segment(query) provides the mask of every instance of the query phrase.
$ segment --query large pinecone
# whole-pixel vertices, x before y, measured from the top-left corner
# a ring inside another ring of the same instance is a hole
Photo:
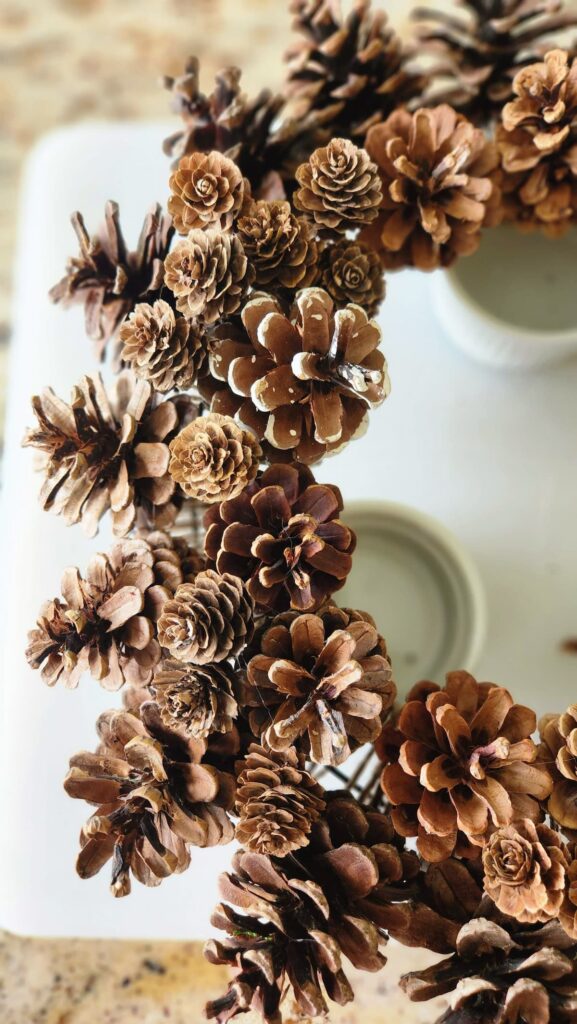
[[[128,365],[137,376],[149,381],[158,392],[166,392],[175,388],[188,389],[195,385],[206,359],[206,341],[201,330],[182,316],[176,315],[166,300],[160,299],[151,304],[139,303],[121,325],[119,332],[119,341],[122,346],[120,354],[122,361]]]
[[[577,23],[577,16],[573,10],[563,10],[562,0],[470,0],[461,0],[464,13],[426,8],[414,10],[421,47],[441,56],[441,63],[432,78],[434,84],[444,77],[443,88],[431,90],[437,100],[444,99],[480,126],[486,126],[499,119],[504,104],[511,100],[513,79],[521,67],[539,60],[545,48],[545,40],[553,34]]]
[[[294,194],[295,206],[313,219],[320,227],[343,233],[370,223],[377,216],[382,197],[378,168],[370,159],[366,151],[357,147],[348,139],[333,138],[327,146],[315,150],[307,161],[296,170],[296,178],[300,187]]]
[[[563,900],[569,862],[568,853],[557,832],[543,824],[535,824],[528,818],[497,830],[491,836],[483,851],[484,881],[485,890],[502,912],[522,922],[533,924],[557,917]]]
[[[317,608],[343,585],[351,568],[356,536],[338,518],[344,506],[340,492],[334,485],[317,484],[311,471],[305,466],[272,465],[234,499],[208,510],[205,515],[206,533],[205,548],[209,561],[221,572],[229,572],[245,580],[250,594],[260,608],[282,611],[292,607],[302,611]]]
[[[551,774],[553,781],[553,788],[547,805],[549,813],[555,822],[564,830],[570,834],[577,832],[577,705],[570,705],[562,715],[547,715],[539,723],[541,742],[539,749],[539,761]]]
[[[126,682],[140,687],[151,681],[154,667],[160,657],[160,648],[156,636],[156,623],[164,604],[187,575],[188,548],[184,542],[174,542],[166,535],[159,532],[149,535],[149,540],[125,540],[115,545],[109,555],[99,554],[90,561],[84,578],[76,568],[66,569],[62,581],[62,600],[56,598],[43,606],[36,628],[29,633],[26,655],[31,667],[42,669],[42,677],[49,686],[61,681],[69,688],[76,686],[86,670],[106,689],[116,690]]]
[[[153,697],[159,708],[162,721],[167,728],[183,732],[194,739],[205,739],[214,732],[229,733],[238,714],[238,706],[234,694],[234,673],[228,663],[200,665],[189,665],[175,659],[165,659],[155,670],[151,686]]]
[[[354,747],[375,739],[381,731],[382,722],[392,706],[396,693],[384,640],[378,633],[372,619],[365,613],[326,606],[316,614],[283,613],[271,621],[258,638],[258,650],[248,662],[244,703],[252,709],[249,718],[253,733],[263,736],[273,750],[283,750],[292,745],[304,750],[315,763],[338,765],[346,760]]]
[[[143,885],[154,886],[175,872],[183,872],[190,864],[189,846],[206,847],[231,842],[235,831],[227,812],[233,808],[235,790],[234,777],[219,769],[219,758],[204,741],[186,738],[177,732],[164,728],[155,704],[146,703],[141,706],[139,716],[126,711],[109,711],[101,715],[97,724],[100,743],[96,753],[82,752],[72,757],[65,787],[69,796],[85,800],[98,808],[82,828],[77,870],[82,879],[92,877],[112,858],[111,892],[118,897],[127,895],[131,889],[130,873]],[[230,735],[231,751],[237,740]]]
[[[432,270],[439,266],[449,266],[459,257],[473,252],[479,244],[481,228],[494,187],[491,176],[497,167],[498,159],[494,144],[486,140],[484,133],[448,106],[442,105],[431,109],[421,109],[412,115],[404,109],[393,113],[387,121],[372,128],[367,137],[366,148],[380,168],[384,195],[379,218],[361,233],[361,240],[378,251],[385,267],[414,266],[423,270]]]
[[[308,287],[315,282],[318,276],[318,248],[313,227],[306,219],[295,216],[288,202],[259,200],[246,205],[236,225],[236,230],[248,258],[255,272],[255,285],[268,289],[294,289]]]
[[[98,235],[90,237],[80,212],[73,213],[72,222],[80,247],[79,255],[69,259],[64,277],[49,291],[52,302],[80,302],[84,303],[87,333],[95,342],[98,354],[103,357],[108,340],[114,335],[124,318],[141,301],[154,302],[160,295],[164,278],[164,260],[169,250],[174,231],[170,217],[163,215],[159,205],[155,205],[145,217],[136,251],[129,251],[119,221],[119,209],[117,203],[107,202],[105,209],[105,225]]]
[[[197,318],[208,324],[235,313],[241,305],[254,276],[254,272],[248,262],[239,238],[235,235],[214,229],[192,229],[186,237],[181,239],[165,259],[165,284],[174,294],[178,310],[189,318]]]
[[[388,763],[382,774],[383,790],[393,806],[392,817],[396,830],[403,836],[418,836],[418,850],[426,861],[441,861],[454,853],[470,856],[485,843],[491,826],[505,826],[520,818],[541,819],[540,803],[551,793],[552,782],[548,772],[536,764],[537,748],[530,737],[535,728],[535,715],[530,709],[514,703],[508,691],[489,683],[479,683],[465,671],[448,673],[445,689],[428,682],[417,684],[409,694],[399,717],[396,730],[385,727],[378,744],[379,753]]]
[[[210,375],[199,382],[200,390],[216,412],[235,416],[272,449],[278,449],[303,462],[312,463],[341,448],[364,429],[370,407],[380,403],[388,396],[390,385],[385,357],[378,348],[381,338],[380,329],[359,306],[350,305],[335,311],[331,297],[322,289],[310,288],[298,293],[293,311],[287,316],[274,298],[260,295],[250,300],[241,312],[245,332],[225,324],[216,333],[211,342],[209,357]]]
[[[192,582],[180,585],[172,598],[165,603],[158,625],[159,643],[177,660],[194,665],[204,665],[223,661],[240,653],[252,636],[253,626],[253,603],[242,582],[238,577],[227,574],[220,575],[208,568],[196,576]]]
[[[243,430],[232,418],[210,413],[193,421],[176,436],[170,446],[171,458],[169,468],[172,477],[188,496],[206,504],[230,500],[238,496],[256,476],[262,455],[260,446],[250,431]]]

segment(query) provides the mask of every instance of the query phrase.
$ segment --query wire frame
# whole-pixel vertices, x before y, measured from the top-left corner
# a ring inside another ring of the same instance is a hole
[[[314,777],[327,789],[339,788],[350,792],[363,807],[370,807],[374,809],[381,809],[386,802],[380,783],[382,765],[371,746],[367,751],[361,750],[341,767],[325,765],[315,767],[313,771]]]

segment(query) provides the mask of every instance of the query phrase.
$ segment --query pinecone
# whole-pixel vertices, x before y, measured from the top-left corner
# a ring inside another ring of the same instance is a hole
[[[169,217],[163,214],[159,205],[154,205],[145,218],[136,251],[129,251],[120,226],[118,204],[109,201],[105,208],[105,226],[98,235],[90,237],[81,214],[76,211],[72,217],[72,224],[80,246],[80,254],[68,260],[65,276],[50,290],[51,301],[65,303],[80,302],[84,303],[87,335],[95,342],[98,355],[102,358],[108,343],[126,316],[141,301],[154,302],[160,295],[164,278],[164,260],[169,250],[174,231]]]
[[[167,648],[171,655],[179,661],[195,665],[204,665],[223,661],[238,654],[251,639],[252,631],[253,604],[241,580],[229,574],[220,575],[209,569],[198,574],[193,582],[180,585],[175,592],[174,598],[166,602],[158,623],[158,635],[161,646]]]
[[[296,172],[296,179],[300,186],[294,195],[294,203],[297,208],[312,217],[318,225],[342,232],[368,224],[377,217],[382,195],[378,169],[364,149],[360,149],[347,139],[334,138],[327,146],[314,151],[307,163],[302,163]]]
[[[153,305],[146,303],[138,303],[132,312],[122,324],[119,331],[119,341],[122,345],[121,358],[137,376],[149,381],[157,392],[167,392],[174,388],[187,389],[194,386],[204,366],[206,355],[206,342],[201,331],[182,316],[176,316],[167,302],[163,300],[156,300]]]
[[[252,743],[244,760],[237,764],[237,812],[240,818],[235,831],[236,840],[251,852],[281,857],[308,844],[312,825],[326,808],[322,788],[304,767],[304,761],[292,746],[280,753]]]
[[[242,703],[255,710],[248,716],[254,735],[263,735],[266,743],[274,750],[282,751],[297,743],[315,763],[338,765],[346,760],[354,747],[375,739],[381,731],[382,722],[392,706],[396,693],[384,640],[378,633],[372,620],[366,613],[326,606],[316,614],[283,613],[271,621],[258,638],[258,652],[248,661],[246,691]]]
[[[150,544],[153,550],[155,573],[159,582],[173,593],[181,583],[192,581],[198,573],[206,569],[206,560],[203,554],[191,547],[185,537],[156,530],[145,530],[139,532],[139,536]],[[186,536],[190,535],[187,529]]]
[[[156,669],[151,686],[153,698],[158,706],[163,723],[167,728],[178,730],[195,739],[205,739],[214,732],[227,733],[233,728],[233,720],[237,718],[238,707],[233,690],[234,676],[229,664],[188,665],[174,659],[165,659]]]
[[[111,510],[114,535],[125,536],[136,524],[161,528],[173,523],[183,501],[168,471],[170,453],[168,442],[193,414],[194,404],[186,395],[158,403],[149,382],[137,379],[128,371],[117,378],[113,395],[109,399],[100,376],[86,377],[73,389],[70,404],[65,404],[49,387],[31,401],[39,425],[27,431],[22,443],[41,452],[40,466],[45,478],[39,496],[42,507],[62,515],[68,525],[81,522],[88,536],[95,536],[102,515]]]
[[[97,725],[100,744],[96,753],[82,752],[72,757],[64,788],[70,797],[86,800],[97,808],[82,829],[77,871],[81,878],[93,877],[112,858],[111,892],[117,897],[128,895],[131,889],[130,873],[143,885],[154,886],[173,873],[184,871],[190,864],[189,846],[208,847],[231,842],[234,832],[228,813],[234,805],[235,779],[218,768],[219,761],[205,741],[187,738],[163,727],[156,705],[144,703],[138,716],[126,711],[108,711],[100,716]]]
[[[491,177],[498,163],[496,148],[482,132],[448,106],[443,105],[430,109],[421,109],[413,115],[404,110],[397,111],[385,122],[372,128],[366,139],[367,150],[380,168],[384,195],[380,215],[373,225],[361,233],[361,240],[378,251],[384,267],[414,266],[423,270],[432,270],[439,266],[449,266],[460,256],[473,252],[479,244],[481,230],[493,188]]]
[[[391,814],[394,825],[401,836],[418,836],[417,847],[426,861],[439,861],[453,855],[475,856],[475,848],[485,845],[491,824],[499,827],[508,825],[521,818],[542,819],[540,801],[545,800],[551,791],[551,780],[547,771],[535,763],[538,750],[530,737],[535,728],[535,715],[530,709],[515,704],[507,690],[489,683],[479,683],[465,671],[448,673],[444,690],[429,682],[418,683],[409,694],[399,717],[396,731],[386,727],[378,743],[378,753],[388,763],[383,772],[382,785],[387,798],[394,806]]]
[[[237,165],[226,156],[216,151],[206,154],[196,152],[181,158],[176,169],[168,181],[171,193],[167,206],[177,232],[185,235],[192,229],[205,229],[212,226],[226,232],[231,228],[243,204],[246,183]]]
[[[542,823],[535,825],[530,819],[526,819],[496,830],[490,837],[483,851],[484,881],[485,890],[501,912],[522,922],[533,924],[557,917],[564,897],[567,870],[569,865],[567,852],[557,833]]]
[[[577,705],[572,705],[561,715],[549,715],[544,717],[539,724],[541,742],[538,759],[542,767],[550,773],[552,778],[552,790],[547,807],[549,814],[556,823],[570,835],[577,830]]]
[[[291,312],[286,316],[275,299],[259,295],[249,301],[243,309],[242,320],[247,334],[225,324],[212,339],[209,355],[209,376],[198,383],[202,394],[216,412],[234,416],[252,430],[261,441],[266,440],[272,462],[274,450],[285,451],[301,462],[312,463],[341,448],[363,430],[370,406],[381,403],[388,396],[390,385],[384,355],[377,349],[382,335],[379,328],[359,306],[351,305],[335,311],[330,297],[324,290],[314,288],[301,291]]]
[[[445,75],[445,85],[441,91],[435,90],[437,101],[445,100],[481,127],[489,125],[500,117],[503,106],[513,95],[512,82],[519,69],[540,59],[546,47],[545,38],[577,24],[577,16],[573,10],[565,11],[561,0],[460,0],[466,12],[464,18],[453,12],[420,7],[414,11],[421,50],[441,55],[442,62],[432,77],[433,84]]]
[[[318,608],[332,594],[343,586],[351,567],[356,537],[338,518],[343,506],[340,490],[332,485],[317,484],[311,471],[305,466],[274,465],[269,467],[234,500],[208,510],[205,516],[206,533],[205,548],[210,565],[215,565],[219,572],[231,572],[246,581],[248,591],[258,607],[278,611],[295,608],[301,611]]]
[[[248,262],[241,243],[237,236],[214,229],[194,229],[174,247],[165,259],[165,285],[175,294],[177,309],[189,318],[198,318],[209,324],[237,312],[253,279],[254,273]]]
[[[544,155],[560,148],[577,122],[577,59],[570,62],[568,52],[561,50],[553,50],[546,54],[543,61],[530,65],[517,74],[513,83],[515,98],[503,107],[502,122],[507,131],[522,129],[531,137],[535,147]]]
[[[577,940],[577,848],[574,842],[568,845],[567,850],[567,854],[569,862],[566,872],[566,887],[563,901],[559,911],[559,920],[564,930],[573,940]]]
[[[236,230],[248,258],[255,272],[255,284],[260,287],[286,288],[293,290],[310,286],[318,276],[317,260],[318,250],[313,228],[306,220],[295,216],[288,202],[259,200],[251,203],[243,210],[236,226]]]
[[[343,239],[324,250],[321,267],[321,283],[337,305],[344,305],[348,303],[355,303],[361,306],[371,318],[376,315],[385,296],[385,284],[381,261],[378,254],[357,241]]]
[[[174,438],[170,445],[171,458],[169,466],[170,474],[187,496],[194,498],[203,503],[229,501],[239,495],[256,476],[262,455],[262,451],[253,434],[239,427],[232,418],[211,413],[193,421]]]

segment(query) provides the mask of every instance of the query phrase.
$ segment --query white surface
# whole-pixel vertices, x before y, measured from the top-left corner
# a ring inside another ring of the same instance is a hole
[[[76,692],[49,690],[25,664],[25,638],[43,600],[58,593],[62,569],[69,563],[84,567],[92,550],[106,550],[108,534],[87,542],[78,526],[68,530],[61,520],[39,510],[36,500],[39,483],[32,470],[32,454],[18,447],[26,425],[30,423],[29,395],[50,382],[64,397],[81,374],[95,369],[91,348],[84,336],[82,312],[52,308],[45,296],[75,245],[67,214],[81,208],[91,229],[98,223],[105,199],[118,199],[129,241],[135,241],[145,209],[165,194],[167,165],[160,151],[161,126],[85,128],[52,136],[36,151],[27,175],[17,279],[17,318],[13,354],[4,480],[1,645],[3,713],[0,747],[0,925],[17,932],[39,934],[194,937],[206,935],[218,872],[228,863],[231,848],[195,853],[190,873],[169,879],[152,891],[135,884],[131,898],[115,901],[107,894],[107,872],[85,883],[74,876],[77,835],[88,808],[64,796],[61,786],[70,753],[94,744],[94,719],[111,701],[90,678]],[[511,687],[518,699],[536,703],[541,712],[576,700],[577,660],[560,652],[560,640],[577,634],[577,546],[575,539],[577,496],[577,368],[576,362],[528,376],[501,375],[472,363],[445,340],[433,314],[429,278],[411,272],[391,278],[382,321],[393,386],[391,397],[373,414],[367,435],[319,469],[319,478],[340,484],[346,498],[387,499],[408,503],[439,518],[464,542],[478,563],[488,598],[490,627],[479,674]]]

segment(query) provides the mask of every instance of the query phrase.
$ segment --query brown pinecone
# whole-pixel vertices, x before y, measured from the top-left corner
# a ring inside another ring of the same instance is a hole
[[[253,627],[253,603],[241,580],[229,574],[220,575],[212,570],[208,569],[197,575],[193,582],[180,585],[175,592],[174,598],[166,602],[158,623],[158,636],[160,644],[177,660],[195,665],[204,665],[222,661],[238,654],[251,638]]]
[[[201,331],[182,316],[176,316],[169,304],[161,299],[151,303],[139,303],[121,326],[119,332],[119,341],[122,345],[121,358],[134,372],[138,377],[148,380],[158,392],[167,392],[174,388],[187,389],[195,385],[206,359],[206,342]]]
[[[233,691],[234,676],[229,664],[188,665],[174,659],[164,659],[156,669],[151,686],[153,697],[159,708],[162,721],[167,728],[176,729],[195,739],[204,739],[214,732],[227,733],[233,728],[233,720],[237,717],[238,707]]]
[[[237,425],[232,418],[210,413],[193,421],[174,438],[170,445],[171,458],[169,468],[171,476],[180,486],[186,495],[206,504],[231,500],[241,493],[256,475],[263,452],[253,434]]]
[[[192,581],[198,573],[206,569],[206,560],[203,554],[190,546],[186,538],[191,532],[187,530],[185,536],[170,534],[157,530],[141,530],[138,535],[141,539],[146,540],[153,549],[154,569],[158,581],[173,593],[181,583]]]
[[[181,239],[165,259],[165,285],[175,294],[177,309],[187,317],[198,318],[209,324],[237,312],[253,279],[254,273],[248,262],[239,238],[235,235],[212,229],[194,229],[185,238]]]
[[[81,878],[93,877],[108,861],[112,860],[111,892],[117,897],[128,895],[131,889],[130,873],[143,885],[154,886],[173,873],[184,871],[190,864],[190,846],[207,847],[231,842],[235,831],[227,813],[234,806],[235,778],[219,769],[219,761],[205,741],[190,739],[163,727],[156,704],[144,703],[138,716],[126,711],[107,711],[99,717],[97,727],[100,743],[96,753],[82,752],[72,757],[64,788],[70,797],[86,800],[97,808],[81,831],[81,850],[77,862],[77,871]]]
[[[508,132],[523,129],[531,138],[534,146],[544,155],[558,149],[565,141],[577,122],[577,60],[570,61],[568,53],[562,50],[553,50],[545,55],[544,60],[526,67],[517,74],[513,83],[515,98],[502,109],[502,124]]]
[[[248,662],[244,704],[253,709],[249,716],[251,727],[272,749],[282,751],[294,744],[316,763],[338,765],[346,760],[355,746],[376,739],[382,728],[382,722],[392,706],[396,693],[385,643],[367,613],[326,606],[316,614],[283,613],[272,620],[258,638],[258,650]]]
[[[324,251],[321,266],[321,283],[337,305],[355,303],[361,306],[370,317],[376,315],[385,296],[385,284],[382,265],[378,254],[361,243],[347,239],[342,239]]]
[[[225,231],[231,228],[242,206],[245,196],[245,181],[237,165],[226,156],[216,151],[205,154],[197,152],[182,157],[169,180],[171,194],[167,205],[175,227],[180,234],[186,234],[192,229],[205,229],[211,226]]]
[[[432,270],[439,266],[449,266],[460,256],[473,252],[479,244],[481,230],[493,188],[491,177],[498,163],[496,147],[480,131],[446,104],[430,109],[421,109],[412,115],[404,110],[397,111],[385,122],[371,128],[366,141],[367,150],[380,169],[384,194],[379,218],[360,236],[366,245],[377,250],[385,267],[414,266],[423,270]]]
[[[557,832],[543,824],[535,824],[528,818],[497,830],[490,837],[483,851],[484,888],[501,912],[522,922],[533,924],[557,917],[563,900],[569,862],[567,852]]]
[[[519,69],[540,59],[546,47],[545,39],[577,23],[577,16],[573,10],[564,10],[562,0],[549,0],[545,4],[539,0],[462,0],[461,6],[465,8],[464,17],[453,10],[418,8],[412,14],[418,20],[417,30],[421,52],[440,55],[441,61],[431,78],[437,101],[445,100],[480,126],[486,126],[499,119],[503,106],[513,95],[512,82]],[[436,87],[444,76],[445,82],[441,90]]]
[[[288,202],[259,200],[248,205],[243,211],[237,222],[236,230],[248,258],[255,271],[255,284],[260,287],[269,287],[294,289],[307,287],[314,283],[318,275],[318,247],[314,237],[314,229],[306,220],[295,216]]]
[[[570,834],[577,830],[577,705],[572,705],[561,715],[546,715],[539,724],[541,743],[539,750],[539,761],[543,768],[550,772],[552,779],[552,790],[547,807],[550,816],[561,828]]]
[[[50,290],[51,301],[65,303],[82,302],[85,308],[86,330],[90,338],[94,340],[99,356],[103,358],[107,343],[125,318],[140,301],[154,302],[161,292],[164,278],[164,261],[174,235],[171,219],[163,214],[159,205],[154,205],[145,218],[136,251],[129,251],[119,223],[119,209],[117,203],[107,202],[105,209],[105,226],[96,236],[89,236],[82,216],[78,211],[72,215],[72,224],[80,246],[80,255],[68,259],[65,276]]]
[[[573,842],[567,846],[567,852],[569,863],[566,873],[566,883],[565,892],[562,904],[559,911],[559,919],[562,926],[565,931],[573,940],[577,940],[577,845]]]
[[[41,452],[40,468],[45,478],[40,493],[41,506],[62,515],[69,526],[80,521],[89,537],[96,534],[101,517],[110,509],[114,534],[122,537],[137,524],[162,528],[173,523],[182,501],[168,470],[170,454],[168,442],[193,414],[194,404],[187,396],[178,396],[172,400],[157,401],[149,382],[136,379],[128,370],[117,378],[113,395],[108,396],[100,376],[86,377],[73,389],[70,404],[65,404],[49,387],[31,401],[39,425],[27,431],[22,443]]]
[[[199,384],[202,394],[216,412],[234,416],[252,430],[261,442],[266,441],[272,462],[274,449],[290,453],[291,458],[311,464],[327,454],[340,449],[363,430],[370,406],[380,404],[387,396],[391,388],[385,358],[378,348],[381,338],[380,329],[359,306],[351,305],[335,311],[331,297],[322,289],[312,288],[299,292],[293,310],[287,316],[273,297],[259,295],[250,300],[243,309],[242,318],[246,333],[225,324],[211,340],[208,375]]]
[[[281,857],[308,844],[312,825],[319,818],[325,807],[322,788],[304,767],[304,761],[292,746],[280,753],[252,743],[244,760],[237,765],[237,786],[236,807],[239,818],[235,832],[236,841],[251,852]]]
[[[391,813],[394,826],[401,835],[418,837],[418,849],[425,860],[435,862],[453,855],[475,856],[475,848],[485,845],[491,826],[506,826],[521,818],[542,819],[540,803],[548,797],[552,785],[549,773],[536,764],[537,748],[530,737],[535,728],[535,715],[530,709],[514,703],[507,690],[489,683],[479,683],[465,671],[448,673],[444,690],[429,682],[418,683],[409,694],[399,717],[396,730],[385,727],[378,744],[378,754],[388,763],[383,772],[382,785],[387,798],[394,806]]]
[[[297,208],[311,216],[318,225],[342,232],[368,224],[377,217],[382,198],[381,185],[377,166],[372,162],[366,150],[357,148],[350,140],[335,138],[329,144],[314,151],[308,161],[300,165],[296,172],[296,179],[300,187],[294,194],[294,203]]]

